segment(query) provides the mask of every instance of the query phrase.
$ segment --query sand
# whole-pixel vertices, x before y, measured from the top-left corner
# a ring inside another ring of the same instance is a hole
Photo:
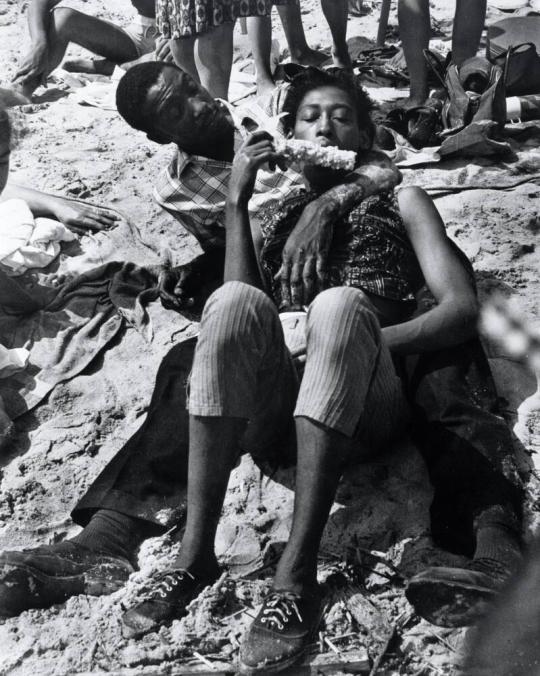
[[[177,673],[205,664],[195,652],[224,669],[233,669],[239,641],[269,583],[272,563],[286,540],[292,510],[292,471],[268,478],[246,457],[233,473],[218,537],[217,552],[230,571],[191,605],[188,616],[157,633],[136,641],[123,637],[119,618],[151,571],[172,555],[169,541],[161,539],[145,543],[139,557],[141,569],[123,590],[103,598],[79,596],[46,611],[30,611],[0,624],[0,674]],[[460,561],[434,548],[429,537],[430,488],[423,464],[416,450],[405,443],[351,474],[340,489],[321,551],[320,576],[332,588],[324,635],[342,651],[365,648],[374,661],[394,637],[379,674],[450,674],[458,660],[465,631],[436,628],[415,617],[403,596],[403,578],[430,563]],[[54,542],[78,532],[68,514],[84,490],[140,423],[146,411],[159,361],[172,345],[196,333],[197,321],[166,311],[156,302],[150,310],[155,335],[151,344],[130,328],[79,376],[57,387],[40,406],[17,420],[14,443],[0,460],[0,548],[19,548]],[[164,247],[171,248],[176,261],[186,261],[198,251],[194,240],[152,202],[152,182],[172,154],[172,148],[158,146],[127,126],[114,111],[79,105],[75,96],[77,81],[63,81],[38,92],[37,101],[14,114],[19,139],[12,160],[12,179],[34,187],[114,206],[128,219],[112,232],[80,238],[80,254],[63,254],[58,272],[77,272],[114,259],[153,265]],[[530,321],[538,321],[539,275],[540,186],[532,180],[508,191],[491,188],[537,172],[539,163],[538,133],[523,141],[514,141],[515,158],[507,162],[458,160],[404,172],[404,183],[431,186],[481,185],[481,189],[440,196],[435,200],[451,235],[470,257],[479,274],[482,297],[496,288],[515,297]],[[1,77],[5,82],[14,72],[26,34],[23,1],[8,0],[0,8]],[[302,0],[304,25],[311,46],[328,48],[330,38],[317,0]],[[512,412],[534,388],[533,379],[521,375],[517,386],[510,387],[508,362],[496,358],[493,363]],[[363,2],[368,14],[348,22],[352,48],[375,37],[380,2]],[[122,23],[128,2],[91,0],[72,5]],[[453,4],[438,0],[431,4],[436,27],[448,38]],[[237,27],[235,58],[240,61],[249,57],[249,44]],[[278,20],[274,27],[283,55],[285,42]],[[394,5],[390,17],[391,35],[397,25]],[[537,493],[534,478],[531,482],[531,504]],[[499,17],[497,10],[489,10],[489,21]],[[47,284],[47,275],[35,278]]]

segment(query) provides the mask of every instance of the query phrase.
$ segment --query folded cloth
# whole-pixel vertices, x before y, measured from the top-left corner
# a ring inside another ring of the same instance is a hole
[[[119,332],[126,320],[142,331],[148,328],[149,321],[143,305],[157,296],[157,280],[155,275],[148,270],[130,263],[112,262],[81,275],[64,285],[43,309],[26,316],[0,315],[0,343],[9,348],[19,348],[25,346],[30,352],[26,368],[0,380],[0,398],[9,417],[14,419],[34,407],[59,383],[70,379],[79,373],[100,353]]]
[[[46,266],[54,260],[60,251],[60,242],[76,240],[76,235],[59,222],[48,218],[39,217],[35,219],[25,201],[18,199],[11,199],[0,204],[0,266],[14,274],[21,274],[30,268],[41,268]]]

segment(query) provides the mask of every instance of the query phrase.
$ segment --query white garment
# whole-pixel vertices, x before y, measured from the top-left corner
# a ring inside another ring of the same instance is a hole
[[[54,260],[60,251],[60,242],[76,240],[76,235],[58,221],[42,217],[34,218],[26,202],[20,199],[11,199],[0,204],[0,265],[13,274],[21,274],[30,268],[41,268],[46,266]]]
[[[28,350],[24,348],[17,348],[9,349],[0,344],[0,378],[6,378],[10,376],[14,373],[25,368],[30,354]]]

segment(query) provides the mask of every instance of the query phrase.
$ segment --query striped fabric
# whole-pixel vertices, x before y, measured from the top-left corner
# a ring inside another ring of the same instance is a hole
[[[227,282],[211,296],[204,309],[190,383],[189,413],[193,415],[237,417],[249,420],[248,433],[251,442],[243,450],[249,450],[263,437],[267,441],[287,428],[292,416],[305,416],[327,427],[371,444],[382,444],[402,429],[408,418],[408,411],[400,380],[396,374],[388,348],[382,342],[379,324],[364,294],[356,289],[341,287],[321,292],[310,306],[305,323],[297,323],[305,332],[306,353],[305,372],[299,389],[291,355],[287,346],[277,310],[267,295],[254,287],[238,282]]]

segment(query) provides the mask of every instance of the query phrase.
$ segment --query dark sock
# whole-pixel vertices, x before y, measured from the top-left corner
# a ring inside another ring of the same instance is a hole
[[[476,547],[474,559],[487,558],[498,562],[511,570],[515,570],[521,559],[521,552],[519,536],[511,529],[503,525],[496,525],[492,524],[478,528],[476,535]]]
[[[136,562],[136,553],[141,543],[147,538],[151,536],[151,526],[142,520],[128,516],[116,511],[105,509],[100,509],[92,517],[90,521],[79,534],[70,540],[91,550],[113,556],[125,558],[132,562]]]

